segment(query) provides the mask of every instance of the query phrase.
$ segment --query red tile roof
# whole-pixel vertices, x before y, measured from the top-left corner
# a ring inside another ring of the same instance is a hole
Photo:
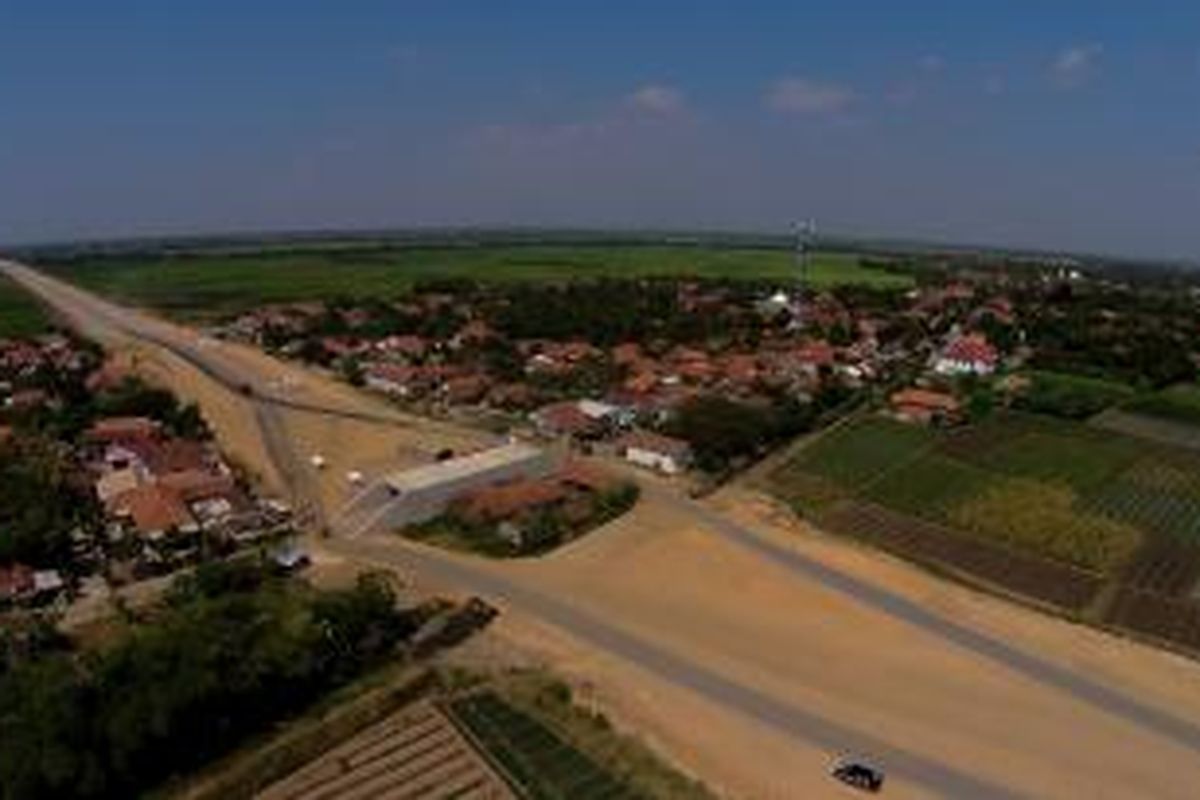
[[[538,425],[554,433],[577,435],[587,434],[595,431],[598,426],[597,421],[591,418],[580,409],[577,401],[563,401],[543,407],[534,413],[535,421]]]
[[[174,527],[180,527],[194,522],[180,493],[168,487],[157,484],[146,484],[124,493],[113,499],[110,505],[114,513],[129,515],[140,532],[145,533],[165,531]]]
[[[157,438],[161,431],[161,423],[146,417],[112,417],[96,421],[88,432],[88,437],[96,441],[109,442],[119,442],[142,439],[146,440]]]
[[[158,480],[159,485],[170,491],[176,492],[187,503],[228,494],[234,490],[234,481],[231,476],[200,469],[189,469],[164,475]]]
[[[500,520],[513,517],[523,512],[546,506],[560,501],[566,497],[566,489],[557,482],[552,480],[525,480],[486,488],[472,493],[461,502],[460,512],[469,519],[480,520]]]
[[[953,361],[994,365],[997,359],[997,352],[982,334],[970,334],[956,338],[943,350],[943,357]]]
[[[820,366],[828,366],[834,363],[836,354],[834,348],[827,342],[818,340],[806,344],[797,349],[796,355],[803,363]]]
[[[892,394],[890,401],[893,406],[899,408],[910,408],[951,413],[957,413],[960,408],[960,402],[954,397],[945,393],[916,388],[906,388]]]

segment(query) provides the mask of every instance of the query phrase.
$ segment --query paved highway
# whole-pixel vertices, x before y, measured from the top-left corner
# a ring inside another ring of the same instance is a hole
[[[367,538],[329,541],[327,547],[354,558],[414,571],[500,601],[561,628],[595,648],[618,656],[661,678],[780,731],[832,751],[870,752],[893,774],[949,797],[1009,798],[1019,796],[1008,789],[899,746],[838,720],[828,719],[732,679],[618,626],[619,620],[605,621],[577,604],[539,590],[478,563],[426,549]],[[1200,728],[1193,722],[1144,703],[1134,697],[930,611],[903,596],[774,543],[700,503],[655,488],[655,500],[677,506],[712,534],[754,553],[773,564],[942,641],[946,645],[977,656],[1086,705],[1192,750],[1200,759]],[[320,508],[318,500],[274,407],[276,402],[264,380],[223,357],[219,348],[197,347],[195,336],[107,302],[19,265],[0,263],[0,268],[57,308],[84,332],[106,327],[169,350],[235,392],[250,386],[257,420],[272,459],[299,499]]]

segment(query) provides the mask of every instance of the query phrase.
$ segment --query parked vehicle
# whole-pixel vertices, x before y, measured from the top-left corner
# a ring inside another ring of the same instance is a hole
[[[830,769],[830,774],[839,781],[860,790],[872,793],[878,793],[882,788],[884,781],[884,774],[883,770],[860,759],[851,757],[839,757],[833,763]]]

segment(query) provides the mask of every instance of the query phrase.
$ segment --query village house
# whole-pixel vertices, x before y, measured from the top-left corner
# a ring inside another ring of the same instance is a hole
[[[6,567],[0,566],[0,606],[22,604],[48,600],[66,589],[66,582],[60,573],[54,569],[38,570],[19,563]]]
[[[110,417],[96,421],[86,433],[86,438],[93,442],[104,444],[118,444],[128,447],[144,442],[158,440],[162,434],[162,427],[160,423],[147,417]]]
[[[934,360],[934,371],[943,375],[989,375],[995,371],[998,359],[998,355],[995,349],[982,334],[975,333],[955,336]]]
[[[486,375],[479,373],[472,373],[449,378],[442,386],[442,390],[445,400],[452,405],[461,405],[478,403],[483,399],[491,385],[491,381]]]
[[[174,531],[187,534],[198,533],[199,527],[182,496],[178,491],[159,484],[144,484],[111,499],[107,507],[108,513],[119,521],[129,524],[141,536],[151,540],[157,540]]]
[[[895,416],[903,421],[921,424],[941,424],[957,422],[961,419],[962,411],[960,402],[954,397],[946,393],[920,388],[906,388],[892,394],[889,402]]]
[[[694,458],[690,445],[683,440],[648,431],[640,430],[628,433],[617,442],[617,452],[626,460],[637,465],[672,475],[680,474],[690,467]]]
[[[368,365],[363,374],[364,386],[387,395],[402,398],[408,397],[412,392],[411,386],[419,371],[416,367],[388,362],[379,362]]]
[[[388,354],[396,354],[410,360],[418,360],[424,358],[431,349],[429,342],[421,336],[409,334],[410,335],[395,335],[386,337],[374,343],[373,347],[378,352]]]
[[[550,404],[533,412],[530,417],[539,434],[549,438],[568,437],[581,440],[599,438],[605,433],[607,425],[603,417],[588,413],[577,400],[568,400]]]

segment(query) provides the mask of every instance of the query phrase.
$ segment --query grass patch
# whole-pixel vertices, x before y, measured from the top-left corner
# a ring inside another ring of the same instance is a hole
[[[865,495],[870,499],[888,507],[935,520],[942,520],[947,509],[976,494],[992,479],[989,473],[931,450],[900,469],[891,472],[866,489]]]
[[[1072,419],[1083,419],[1094,415],[1110,407],[1131,401],[1137,394],[1135,389],[1127,384],[1106,380],[1063,373],[1036,370],[1028,373],[1030,385],[1017,401],[1019,407],[1031,411]]]
[[[1096,436],[1091,430],[1066,427],[1056,431],[1037,431],[1023,432],[1018,425],[1006,442],[989,454],[986,465],[992,469],[1017,478],[1026,478],[1064,484],[1079,492],[1085,492],[1101,485],[1131,465],[1137,458],[1141,449],[1137,443],[1123,437],[1108,435]]]
[[[1190,424],[1200,425],[1200,384],[1176,384],[1123,405],[1124,410],[1149,416]]]
[[[150,258],[95,257],[47,266],[54,274],[122,301],[182,313],[199,309],[226,312],[269,303],[324,299],[332,296],[383,297],[400,295],[418,281],[436,279],[468,279],[484,281],[520,281],[687,276],[750,280],[793,280],[793,255],[787,250],[649,246],[498,246],[492,247],[337,249],[333,247],[283,251],[264,250],[220,255],[172,255]],[[906,288],[912,284],[912,277],[862,265],[857,255],[818,253],[813,256],[808,280],[817,288],[845,284],[868,285],[881,288]]]
[[[881,417],[870,417],[838,429],[818,439],[800,452],[788,467],[812,474],[846,488],[855,488],[910,459],[934,441],[934,434],[925,428],[905,424]]]
[[[23,289],[4,275],[0,275],[0,338],[17,338],[31,336],[46,332],[50,326],[49,319],[43,308]]]

